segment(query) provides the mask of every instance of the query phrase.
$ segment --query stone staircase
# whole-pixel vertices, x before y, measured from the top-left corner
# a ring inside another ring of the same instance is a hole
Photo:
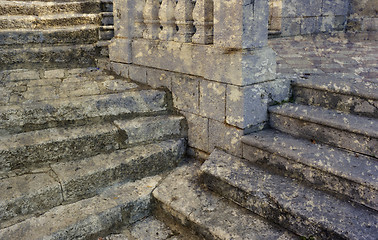
[[[184,155],[186,130],[184,118],[173,113],[170,108],[169,99],[165,91],[148,88],[95,68],[76,68],[78,69],[30,70],[5,70],[1,72],[2,93],[0,129],[0,188],[2,193],[0,197],[0,239],[36,239],[49,236],[53,239],[87,237],[109,231],[119,225],[137,221],[149,214],[150,204],[150,193],[161,176],[145,178],[160,174],[175,167]]]
[[[94,58],[101,54],[107,57],[107,44],[113,35],[112,2],[88,1],[84,0],[74,1],[16,1],[0,0],[0,58],[1,60],[0,69],[35,68],[35,64],[43,64],[45,68],[46,66],[62,68],[65,65],[70,66],[74,66],[79,64],[83,67],[88,66],[93,66]]]
[[[299,235],[304,239],[377,239],[378,228],[377,197],[378,184],[377,180],[378,172],[377,152],[378,148],[378,93],[376,84],[368,81],[363,83],[314,75],[292,82],[294,102],[270,107],[270,124],[272,128],[243,136],[243,158],[239,158],[216,149],[202,165],[183,167],[167,178],[153,193],[160,209],[172,218],[208,239],[297,239]]]

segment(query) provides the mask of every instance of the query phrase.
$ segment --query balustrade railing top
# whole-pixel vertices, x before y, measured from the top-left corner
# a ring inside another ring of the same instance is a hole
[[[173,41],[185,43],[208,44],[213,43],[213,0],[199,0],[195,1],[191,0],[140,0],[135,5],[135,11],[134,38],[157,39],[168,41]]]

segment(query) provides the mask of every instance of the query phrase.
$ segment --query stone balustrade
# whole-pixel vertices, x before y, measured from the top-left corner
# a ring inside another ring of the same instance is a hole
[[[201,152],[210,153],[216,146],[240,157],[242,151],[240,141],[241,136],[251,131],[260,129],[267,124],[267,108],[270,103],[288,98],[288,81],[275,79],[276,63],[274,51],[268,46],[268,29],[269,7],[268,0],[131,0],[114,0],[115,18],[115,35],[110,46],[111,69],[120,74],[153,87],[165,87],[172,92],[174,107],[187,118],[189,126],[189,146]]]

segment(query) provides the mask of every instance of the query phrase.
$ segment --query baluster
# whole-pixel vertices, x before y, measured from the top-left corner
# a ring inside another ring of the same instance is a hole
[[[175,10],[176,0],[163,0],[161,6],[160,5],[159,17],[161,22],[160,22],[163,27],[162,31],[159,34],[159,39],[164,40],[173,40],[173,36],[177,33],[175,22],[175,14],[174,16]]]
[[[175,38],[174,40],[178,42],[190,42],[192,41],[192,37],[194,33],[193,21],[193,17],[192,15],[194,6],[192,0],[179,0],[176,7],[175,11],[176,23],[179,28],[178,32],[176,33]]]
[[[196,4],[194,8],[193,13],[194,24],[196,28],[196,32],[193,36],[192,41],[193,43],[204,44],[209,44],[213,43],[213,0],[197,0]]]
[[[135,2],[135,13],[134,32],[134,37],[137,38],[143,38],[143,32],[145,31],[146,27],[145,23],[144,25],[143,10],[145,6],[145,0],[138,0],[136,1]]]
[[[143,11],[144,22],[146,26],[146,30],[143,33],[143,37],[147,39],[157,39],[160,31],[160,27],[159,12],[160,5],[159,0],[146,0],[146,2]]]

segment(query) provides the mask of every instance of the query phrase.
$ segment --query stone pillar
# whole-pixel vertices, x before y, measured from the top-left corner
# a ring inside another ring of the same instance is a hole
[[[226,93],[226,123],[244,130],[255,126],[259,126],[267,120],[267,95],[269,95],[262,86],[267,85],[267,82],[271,82],[275,79],[276,67],[275,53],[268,45],[268,29],[269,7],[268,0],[231,0],[227,1],[219,0],[214,0],[214,44],[215,50],[214,54],[215,70],[207,70],[210,80],[218,76],[212,76],[216,70],[216,75],[225,71],[234,73],[223,81],[228,81]]]
[[[134,24],[135,5],[136,1],[141,1],[139,0],[114,0],[113,4],[114,14],[114,37],[111,44],[109,46],[109,55],[111,61],[126,63],[132,63],[132,46],[131,46],[134,35]]]

